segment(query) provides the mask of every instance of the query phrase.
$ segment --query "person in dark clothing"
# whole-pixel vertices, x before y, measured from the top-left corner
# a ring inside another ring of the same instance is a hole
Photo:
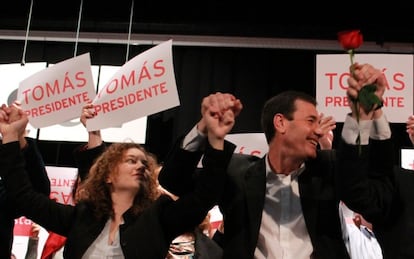
[[[394,191],[389,199],[386,200],[386,205],[390,207],[389,211],[384,211],[380,217],[373,217],[369,215],[362,215],[372,222],[372,227],[376,237],[381,247],[384,259],[409,259],[414,258],[414,246],[411,244],[414,239],[414,204],[411,199],[414,195],[414,172],[412,169],[404,168],[400,165],[393,163],[393,170],[391,170],[388,162],[392,156],[392,147],[383,147],[373,146],[370,148],[372,153],[378,148],[383,155],[377,156],[373,163],[368,160],[367,157],[361,157],[356,155],[347,159],[343,159],[342,166],[342,170],[354,172],[356,175],[363,176],[367,174],[375,175],[382,170],[386,169],[393,173],[391,176],[394,182]],[[408,136],[414,145],[414,116],[409,116],[406,125]],[[381,189],[382,195],[386,195],[389,191]],[[347,147],[355,152],[355,147],[351,145]],[[365,181],[361,178],[360,181]]]
[[[70,259],[112,256],[122,258],[164,259],[173,238],[196,227],[202,221],[224,190],[224,172],[236,146],[224,140],[225,135],[230,131],[234,124],[234,119],[219,113],[205,114],[209,131],[207,145],[203,155],[203,170],[194,190],[185,194],[175,201],[167,195],[159,195],[155,180],[151,177],[145,150],[141,145],[134,143],[114,143],[108,146],[95,161],[89,151],[94,152],[94,150],[81,150],[83,161],[94,161],[87,177],[80,187],[80,191],[75,205],[60,204],[35,192],[27,178],[23,166],[24,160],[18,146],[17,135],[27,124],[27,116],[23,111],[19,112],[20,118],[12,123],[7,118],[8,113],[3,110],[0,113],[0,132],[3,136],[3,143],[0,148],[0,174],[4,179],[7,190],[15,201],[18,209],[29,218],[47,229],[67,237],[63,255]],[[191,166],[187,170],[194,170]]]
[[[366,191],[358,188],[353,179],[344,180],[338,174],[336,153],[342,150],[317,150],[318,140],[325,134],[320,125],[321,118],[316,109],[316,101],[312,96],[296,91],[285,91],[273,97],[266,102],[262,111],[262,127],[269,145],[269,152],[262,158],[241,154],[234,154],[227,169],[225,190],[218,204],[222,213],[225,228],[221,243],[224,258],[282,258],[286,256],[293,258],[315,258],[319,259],[350,258],[342,237],[341,222],[339,216],[339,204],[341,200],[375,217],[388,208],[383,208],[381,202],[362,206],[363,201],[380,201],[387,198],[377,194],[376,188],[381,189],[382,181],[391,188],[389,176],[387,173],[377,175],[376,186],[365,185]],[[202,150],[207,132],[202,119],[187,135],[180,137],[168,156],[186,163],[193,163],[201,157],[192,157],[193,153]],[[166,158],[159,177],[160,184],[169,191],[180,197],[179,189],[191,188],[191,182],[182,181],[183,176],[176,164],[171,165]],[[238,100],[231,94],[215,93],[203,99],[203,109],[214,111],[218,110],[222,111],[231,110],[238,114]],[[368,64],[355,66],[356,75],[368,74],[360,78],[357,83],[378,81],[382,91],[386,87],[381,72]],[[345,138],[357,140],[358,125],[345,122],[348,126]],[[363,144],[371,131],[362,130]],[[381,128],[376,128],[375,137],[384,135]],[[375,122],[384,120],[379,111]]]
[[[26,131],[23,131],[19,136],[19,144],[26,161],[25,166],[25,170],[31,183],[36,191],[43,194],[45,197],[49,197],[51,188],[50,183],[42,156],[38,148],[35,140],[25,136]],[[5,187],[4,181],[0,176],[0,224],[1,228],[0,235],[0,258],[10,258],[13,242],[14,220],[22,215],[21,212],[16,210],[13,200],[11,200]],[[11,120],[16,114],[10,114]],[[8,109],[4,104],[1,109]],[[16,103],[12,105],[19,105]],[[16,112],[11,110],[10,110],[10,112]]]

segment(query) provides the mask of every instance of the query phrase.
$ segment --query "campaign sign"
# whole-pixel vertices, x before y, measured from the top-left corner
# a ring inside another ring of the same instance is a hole
[[[355,56],[354,61],[361,64],[368,63],[381,70],[385,77],[388,83],[388,88],[385,92],[383,98],[384,107],[383,109],[388,121],[398,123],[405,123],[407,119],[413,112],[413,56],[401,54],[357,54]],[[350,111],[350,104],[346,94],[348,86],[347,80],[350,75],[349,69],[350,65],[350,59],[348,54],[322,54],[316,56],[316,98],[318,102],[318,110],[326,115],[330,115],[334,116],[337,122],[344,122],[346,116]]]

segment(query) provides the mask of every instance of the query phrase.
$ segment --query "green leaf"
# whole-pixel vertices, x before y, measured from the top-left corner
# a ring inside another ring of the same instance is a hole
[[[366,113],[368,113],[374,109],[375,105],[380,106],[382,105],[382,102],[375,93],[376,89],[377,86],[375,84],[371,84],[363,87],[360,91],[357,98],[365,112]]]

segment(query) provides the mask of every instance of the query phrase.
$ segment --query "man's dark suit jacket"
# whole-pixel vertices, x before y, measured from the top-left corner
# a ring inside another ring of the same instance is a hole
[[[362,155],[358,155],[355,146],[348,145],[344,145],[342,154],[339,158],[339,167],[341,176],[346,174],[347,176],[342,178],[342,181],[350,181],[346,184],[353,186],[353,190],[343,190],[344,195],[351,200],[359,199],[357,203],[353,203],[349,207],[353,210],[362,214],[365,219],[372,223],[374,232],[379,243],[382,249],[384,259],[391,259],[414,258],[414,246],[412,245],[414,238],[414,203],[411,201],[414,196],[414,171],[405,170],[394,166],[393,157],[393,146],[391,140],[385,141],[370,141],[369,150]]]
[[[384,259],[410,259],[414,258],[414,247],[413,243],[414,239],[414,171],[403,169],[396,165],[394,172],[394,176],[396,189],[396,194],[393,200],[392,208],[389,219],[385,224],[374,224],[373,226],[376,237],[382,248]]]
[[[376,233],[383,248],[384,259],[391,259],[414,258],[414,247],[413,243],[414,237],[414,204],[413,200],[414,196],[414,171],[405,169],[404,169],[396,165],[394,172],[396,191],[396,195],[394,199],[394,203],[388,225],[376,227]]]
[[[228,180],[223,198],[219,205],[224,216],[224,236],[223,245],[225,258],[253,258],[258,239],[264,205],[266,188],[266,171],[265,158],[257,159],[243,155],[235,154],[228,170]],[[339,198],[335,189],[334,160],[333,151],[320,151],[315,159],[306,162],[306,168],[298,178],[300,196],[303,214],[310,238],[314,249],[313,258],[349,258],[342,236],[341,228],[338,210]]]
[[[360,203],[360,199],[356,192],[362,192],[357,188],[351,188],[350,184],[355,184],[354,180],[338,176],[335,151],[331,150],[318,151],[317,158],[306,162],[306,170],[298,177],[301,203],[306,226],[314,249],[313,258],[331,259],[336,258],[349,258],[342,236],[341,227],[338,210],[339,202],[343,198],[346,203],[356,207],[363,207]],[[224,250],[224,258],[253,258],[258,238],[264,204],[266,187],[266,176],[265,159],[247,155],[234,154],[228,169],[224,194],[218,205],[223,215],[225,228],[222,246]],[[181,139],[179,139],[167,157],[159,176],[159,181],[162,186],[175,194],[180,195],[179,190],[192,185],[184,180],[190,177],[180,175],[179,163],[192,164],[196,165],[199,157],[192,152],[186,151],[180,148]],[[364,202],[371,200],[377,193],[368,193]],[[369,207],[366,213],[374,215]],[[355,195],[348,195],[348,191],[355,192]],[[367,148],[363,148],[362,153],[367,152]]]
[[[385,146],[378,141],[371,144],[374,156],[368,158],[355,155],[354,147],[346,146],[348,154],[354,152],[354,157],[348,155],[346,159],[341,158],[341,170],[357,175],[351,178],[357,179],[357,181],[364,181],[362,178],[367,172],[371,178],[378,174],[392,174],[389,176],[393,181],[393,190],[385,181],[381,188],[373,189],[373,187],[382,185],[371,185],[371,190],[364,188],[372,192],[377,192],[377,200],[370,200],[371,204],[379,204],[379,206],[366,206],[373,208],[369,211],[359,207],[353,209],[357,211],[361,210],[364,217],[373,224],[373,230],[382,249],[384,259],[403,259],[414,258],[414,247],[413,243],[414,237],[414,204],[413,200],[414,194],[414,171],[403,169],[399,166],[390,167],[392,156],[392,145]],[[373,210],[377,207],[378,211]]]

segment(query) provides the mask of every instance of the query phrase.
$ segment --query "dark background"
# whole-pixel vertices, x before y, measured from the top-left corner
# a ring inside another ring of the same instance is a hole
[[[361,29],[365,42],[373,42],[381,46],[390,43],[399,43],[414,47],[414,19],[407,6],[393,3],[382,6],[378,3],[366,3],[366,10],[352,2],[338,2],[335,9],[326,4],[293,2],[289,3],[257,1],[244,3],[232,1],[185,2],[169,1],[165,3],[158,1],[134,1],[134,7],[132,27],[132,34],[175,35],[230,36],[295,39],[306,45],[306,40],[336,40],[338,30]],[[260,111],[265,100],[282,91],[289,89],[301,90],[315,96],[315,54],[332,53],[343,53],[338,44],[338,50],[329,50],[306,48],[255,48],[237,47],[173,46],[174,67],[181,106],[152,115],[148,117],[147,140],[146,147],[162,160],[176,137],[190,129],[200,118],[200,104],[203,97],[217,91],[233,93],[243,101],[244,108],[234,128],[233,133],[252,132],[260,132]],[[129,25],[131,1],[97,1],[83,0],[80,32],[104,32],[118,33],[124,37],[128,33]],[[48,1],[34,0],[29,31],[74,32],[78,30],[77,26],[81,1]],[[74,42],[29,41],[27,45],[26,62],[44,61],[54,63],[73,57]],[[77,46],[79,54],[90,52],[92,63],[98,65],[124,65],[126,49],[125,44],[101,44],[81,42]],[[25,31],[27,27],[29,10],[31,1],[8,1],[1,4],[0,11],[0,37],[2,30]],[[47,165],[73,166],[72,150],[81,143],[40,141],[39,145]],[[0,63],[20,62],[25,41],[2,39],[0,43]],[[398,148],[411,146],[403,124],[392,124],[393,133]],[[131,46],[129,49],[131,58],[154,45]],[[335,134],[337,140],[342,126],[339,122]],[[394,158],[399,159],[397,150]]]
[[[404,42],[413,43],[414,37],[413,27],[414,21],[412,10],[406,2],[402,3],[395,1],[385,4],[381,4],[376,1],[364,1],[364,4],[353,1],[343,1],[330,3],[314,1],[299,2],[295,1],[267,1],[263,0],[247,1],[220,0],[200,1],[172,1],[134,0],[133,23],[133,33],[170,34],[205,35],[249,36],[295,38],[335,39],[337,31],[357,28],[363,30],[366,41],[373,41],[381,44],[385,42]],[[81,31],[98,32],[111,32],[128,33],[132,0],[105,1],[85,0],[33,0],[33,5],[30,26],[32,30],[61,31],[76,31],[80,8],[82,2]],[[2,1],[0,12],[0,29],[26,29],[31,1],[27,0],[15,0],[13,1]]]

